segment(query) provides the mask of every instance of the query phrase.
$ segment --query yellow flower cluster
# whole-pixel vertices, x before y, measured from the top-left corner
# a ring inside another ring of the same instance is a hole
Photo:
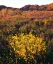
[[[10,41],[10,44],[16,53],[23,57],[25,58],[23,59],[27,59],[27,57],[28,57],[32,58],[33,56],[33,54],[39,54],[39,52],[46,52],[46,47],[45,43],[42,38],[36,37],[30,33],[25,35],[23,34],[22,34],[18,36],[17,35],[13,36],[12,37]]]

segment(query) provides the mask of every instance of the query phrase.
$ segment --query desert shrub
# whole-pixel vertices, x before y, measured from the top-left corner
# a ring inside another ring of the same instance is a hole
[[[39,20],[37,19],[35,19],[34,22],[36,25],[39,25]]]
[[[47,53],[47,60],[52,64],[53,60],[53,42],[48,42]]]
[[[11,47],[13,48],[15,52],[18,56],[19,59],[19,56],[21,56],[24,60],[30,64],[32,63],[30,62],[33,62],[33,64],[35,63],[35,60],[38,64],[39,60],[42,60],[42,56],[44,59],[45,56],[44,55],[46,52],[46,47],[47,49],[46,44],[45,42],[44,42],[42,38],[36,37],[30,33],[25,35],[24,34],[18,35],[20,36],[16,35],[11,37],[9,42]],[[16,61],[20,62],[18,60]],[[32,61],[32,60],[33,60],[34,61]],[[42,61],[40,61],[40,62],[41,62]],[[21,62],[21,64],[22,64],[22,63]]]
[[[6,40],[5,39],[3,35],[0,35],[0,64],[9,64],[7,63],[12,64],[15,62],[14,52],[13,48],[10,47],[8,41]]]
[[[19,32],[23,33],[27,33],[27,30],[25,26],[23,26],[19,28]]]
[[[51,25],[53,23],[53,19],[49,18],[50,19],[44,19],[43,21],[45,25]]]

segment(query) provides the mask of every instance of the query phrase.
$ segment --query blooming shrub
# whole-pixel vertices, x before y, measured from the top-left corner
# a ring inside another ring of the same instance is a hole
[[[16,35],[11,37],[10,41],[10,45],[11,45],[15,52],[16,53],[20,56],[23,57],[27,62],[28,57],[30,59],[34,59],[34,56],[35,54],[40,56],[40,52],[44,54],[46,51],[46,47],[45,43],[42,38],[36,37],[30,33],[25,35],[23,34],[22,34],[18,36]]]

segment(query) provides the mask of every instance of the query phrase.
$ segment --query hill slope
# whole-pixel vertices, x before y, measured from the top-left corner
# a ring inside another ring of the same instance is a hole
[[[30,18],[41,19],[52,18],[53,20],[53,3],[45,5],[38,6],[40,5],[26,5],[23,7],[19,9],[20,8],[7,7],[3,5],[0,5],[0,19],[6,19],[4,20],[8,19],[6,20],[17,18],[26,18],[24,19]]]
[[[38,10],[42,11],[45,10],[49,11],[53,11],[53,3],[45,5],[38,6],[40,5],[26,5],[23,7],[19,9],[25,11],[30,10]]]

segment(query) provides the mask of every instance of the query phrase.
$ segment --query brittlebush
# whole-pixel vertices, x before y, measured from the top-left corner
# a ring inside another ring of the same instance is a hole
[[[45,43],[42,38],[36,37],[30,33],[26,35],[22,34],[18,36],[17,35],[13,36],[12,37],[10,40],[10,44],[16,53],[20,55],[21,56],[26,60],[29,58],[33,58],[34,56],[33,57],[34,54],[41,55],[38,53],[42,52],[41,53],[45,52],[44,53],[46,52],[46,47]]]

